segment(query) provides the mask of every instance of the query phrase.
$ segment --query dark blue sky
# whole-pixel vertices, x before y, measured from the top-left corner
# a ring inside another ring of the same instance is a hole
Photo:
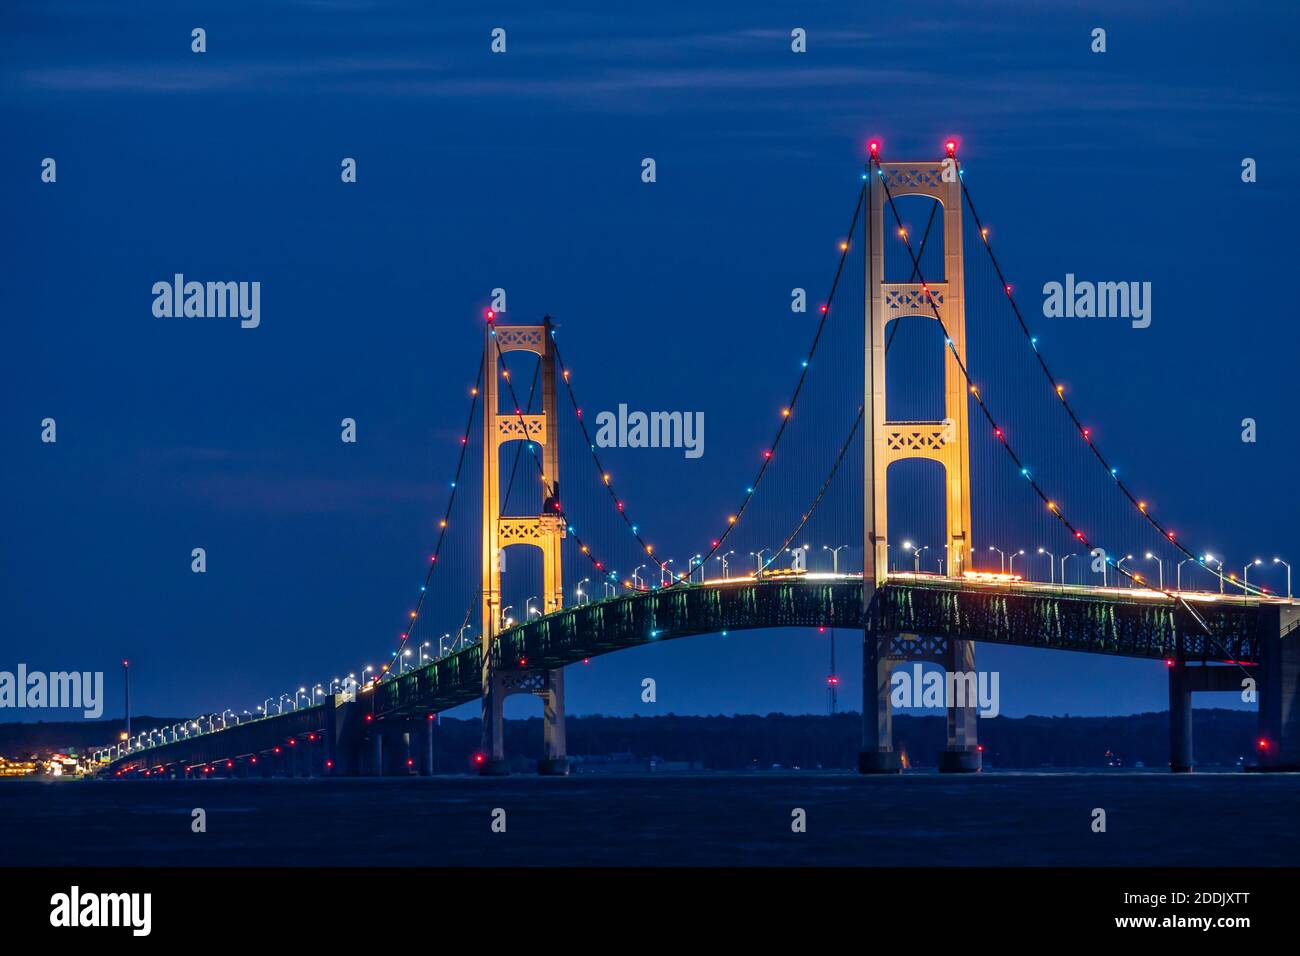
[[[792,286],[824,298],[870,136],[884,140],[886,158],[929,158],[954,134],[1004,265],[1036,315],[1043,283],[1065,275],[1153,283],[1153,324],[1039,318],[1046,352],[1128,476],[1198,550],[1300,559],[1300,525],[1291,485],[1297,461],[1289,224],[1300,211],[1289,171],[1297,146],[1296,11],[1289,4],[956,2],[939,8],[839,3],[641,6],[496,4],[455,13],[416,3],[322,3],[7,3],[0,11],[0,203],[8,229],[0,305],[7,322],[0,362],[3,521],[0,668],[107,670],[116,708],[116,661],[133,658],[136,711],[182,713],[237,707],[383,659],[423,577],[481,344],[482,310],[493,287],[508,289],[510,322],[554,314],[588,406],[703,410],[708,422],[706,455],[611,449],[622,492],[663,546],[686,558],[733,508],[792,383],[814,319],[789,312]],[[775,632],[694,639],[605,657],[570,670],[570,713],[824,711],[825,636]],[[1000,671],[1004,713],[1126,713],[1166,706],[1161,665],[987,647],[978,664]],[[179,272],[196,279],[261,281],[262,326],[153,317],[151,286]],[[857,638],[841,634],[843,707],[859,707]],[[341,417],[358,419],[360,442],[339,442]],[[658,705],[640,703],[641,677],[658,679]],[[359,160],[359,182],[339,183],[343,156]],[[192,547],[207,548],[209,573],[190,574]],[[808,53],[790,53],[791,28],[808,30]],[[1241,183],[1241,158],[1258,160],[1259,183]],[[508,53],[489,53],[492,28],[507,29]],[[58,444],[39,442],[44,417],[58,420]],[[40,183],[42,158],[58,160],[58,183]],[[208,53],[189,52],[194,26],[207,29]],[[1107,53],[1089,52],[1092,28],[1107,29]],[[644,156],[657,160],[658,183],[639,181]],[[1242,443],[1240,421],[1256,418],[1258,442]]]

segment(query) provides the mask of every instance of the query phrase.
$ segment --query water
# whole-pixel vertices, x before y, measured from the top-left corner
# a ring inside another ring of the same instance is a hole
[[[456,777],[384,779],[149,781],[0,781],[0,865],[637,865],[1245,865],[1300,865],[1300,775],[1201,774],[1178,776],[1152,771],[992,772],[970,778],[911,772],[900,777],[862,777],[848,772],[794,772],[601,775],[491,779]],[[191,811],[199,806],[207,811],[207,833],[191,833]],[[792,809],[807,810],[807,833],[791,832]],[[1092,832],[1092,811],[1099,806],[1107,812],[1107,832]],[[493,808],[506,810],[506,834],[491,832]]]

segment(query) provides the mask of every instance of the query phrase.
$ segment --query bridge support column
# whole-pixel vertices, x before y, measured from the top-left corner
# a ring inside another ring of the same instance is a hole
[[[370,733],[370,755],[368,771],[370,776],[383,776],[384,745],[382,732],[376,727],[372,727]]]
[[[869,630],[864,632],[863,659],[863,740],[859,758],[859,772],[864,774],[901,773],[901,757],[893,750],[892,729],[892,705],[890,697],[890,676],[891,662],[887,659],[888,639]]]
[[[1258,682],[1259,704],[1259,729],[1257,742],[1258,772],[1300,772],[1300,627],[1283,634],[1283,626],[1294,627],[1295,610],[1275,605],[1263,605],[1259,610],[1259,634],[1260,662]]]
[[[945,662],[946,684],[954,687],[954,695],[947,709],[947,749],[938,755],[938,770],[943,773],[965,773],[978,772],[982,766],[981,754],[978,749],[977,714],[978,697],[977,690],[977,677],[974,664],[974,642],[967,640],[949,639]],[[957,689],[964,686],[964,693]]]
[[[504,724],[503,707],[506,689],[500,677],[489,667],[485,673],[482,703],[482,752],[483,760],[480,766],[480,774],[486,776],[509,776],[510,770],[504,752]]]
[[[400,732],[399,739],[398,757],[400,765],[395,772],[399,775],[412,774],[416,772],[411,741],[412,735],[409,722]]]
[[[421,723],[419,740],[420,749],[419,774],[426,777],[433,775],[435,766],[434,759],[434,740],[437,729],[437,722],[436,715],[429,714]]]
[[[1174,773],[1190,773],[1193,769],[1192,689],[1188,677],[1188,668],[1184,662],[1177,661],[1168,667],[1170,734],[1170,770]]]
[[[539,694],[543,701],[544,756],[538,763],[538,773],[542,775],[568,775],[570,767],[567,756],[565,726],[564,673],[562,667],[546,672],[546,689]]]

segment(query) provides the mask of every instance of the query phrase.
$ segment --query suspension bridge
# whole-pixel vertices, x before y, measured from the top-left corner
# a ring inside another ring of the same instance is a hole
[[[564,668],[621,649],[696,635],[740,633],[761,628],[844,629],[863,634],[862,773],[893,773],[902,769],[892,734],[891,671],[902,662],[930,662],[946,670],[954,687],[975,673],[975,645],[991,643],[1164,661],[1169,685],[1171,771],[1193,769],[1192,695],[1227,691],[1259,703],[1254,770],[1300,770],[1300,601],[1275,593],[1249,580],[1252,561],[1239,575],[1183,539],[1112,463],[1032,332],[977,209],[954,141],[932,160],[887,163],[873,141],[825,301],[811,313],[811,342],[773,424],[773,436],[713,534],[682,564],[664,556],[602,459],[550,317],[532,325],[508,325],[491,309],[433,551],[386,665],[264,702],[256,714],[225,711],[137,736],[92,755],[97,772],[114,778],[433,773],[437,714],[476,700],[482,704],[482,745],[471,759],[484,775],[510,772],[503,734],[503,701],[516,693],[540,698],[543,712],[543,774],[567,774]],[[936,757],[941,772],[975,772],[981,768],[976,702],[972,694],[947,702],[947,745]],[[682,420],[663,412],[644,421],[646,446],[679,440]],[[987,543],[1013,537],[1040,543],[1030,551]],[[850,542],[812,551],[808,539]],[[890,525],[914,530],[891,539]]]

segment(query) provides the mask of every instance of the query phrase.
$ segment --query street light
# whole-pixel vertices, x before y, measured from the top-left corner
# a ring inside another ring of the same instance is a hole
[[[1190,560],[1195,560],[1192,558],[1184,558],[1177,563],[1176,570],[1176,590],[1181,591],[1181,568],[1183,564]]]
[[[661,578],[660,583],[660,587],[666,587],[671,581],[672,575],[668,570],[668,566],[674,563],[674,559],[668,559],[660,565]]]
[[[527,598],[525,606],[526,608],[525,616],[526,620],[530,618],[531,615],[535,614],[541,617],[541,612],[531,603],[536,600],[538,596],[534,595]]]
[[[505,622],[511,620],[506,613],[513,608],[513,605],[507,605],[502,608],[500,613],[501,621],[501,626],[503,629],[510,626]]]
[[[1006,555],[1002,550],[994,546],[989,546],[989,551],[997,551],[1001,557],[1001,561],[1000,565],[1001,569],[1001,573],[1006,573]]]
[[[1158,569],[1158,579],[1159,587],[1162,591],[1164,589],[1163,580],[1163,561],[1158,557],[1149,551],[1145,553],[1145,559],[1157,561]]]
[[[838,552],[848,547],[848,545],[842,545],[833,548],[829,546],[823,545],[822,549],[832,553],[833,565],[833,573],[838,575]]]
[[[918,547],[913,545],[912,541],[904,541],[902,547],[913,554],[914,560],[914,573],[920,573],[920,562],[921,554],[924,550],[928,550],[929,546]]]
[[[1116,588],[1120,587],[1120,574],[1124,561],[1133,559],[1133,554],[1129,554],[1119,559],[1114,563],[1117,569]],[[1103,574],[1104,572],[1104,564],[1103,566]]]
[[[1010,574],[1014,575],[1014,558],[1017,556],[1022,556],[1026,553],[1023,548],[1009,554],[1008,566],[1009,564],[1008,570]]]
[[[1249,568],[1252,566],[1258,566],[1263,564],[1262,560],[1256,557],[1252,562],[1248,562],[1243,569],[1243,593],[1248,593],[1249,584],[1248,579]]]
[[[636,567],[632,573],[631,578],[634,589],[639,590],[641,589],[640,583],[640,579],[638,575],[640,570],[647,566],[645,563]]]
[[[584,593],[582,585],[589,582],[591,578],[584,578],[576,585],[576,596],[578,605],[582,605],[585,592]]]
[[[721,562],[721,572],[724,580],[729,580],[729,570],[728,572],[729,563],[727,559],[732,555],[736,553],[734,549],[716,558]]]
[[[1287,594],[1288,599],[1292,598],[1291,575],[1291,567],[1289,563],[1276,556],[1273,560],[1273,564],[1281,564],[1286,568]]]
[[[1214,563],[1218,565],[1218,575],[1220,586],[1220,594],[1224,593],[1224,587],[1223,564],[1222,560],[1217,558],[1211,554],[1207,553],[1201,559],[1202,563]]]
[[[701,573],[700,583],[704,582],[704,562],[702,554],[696,554],[689,559],[688,566],[688,579],[693,580],[694,570],[699,569]]]
[[[431,646],[431,641],[427,641],[420,644],[419,663],[422,667],[426,657],[425,649]]]
[[[282,715],[283,711],[283,705],[286,699],[290,699],[288,694],[282,694],[279,699],[277,713]],[[295,707],[296,710],[296,704]]]
[[[763,566],[763,554],[770,549],[760,549],[759,551],[748,553],[752,556],[756,558],[756,573],[762,570]]]
[[[1065,586],[1066,582],[1065,566],[1068,559],[1072,557],[1077,557],[1078,553],[1071,553],[1061,557],[1060,561],[1061,571],[1060,575],[1061,577],[1061,584]]]
[[[1055,585],[1055,564],[1056,556],[1051,552],[1041,546],[1037,548],[1037,553],[1041,555],[1045,555],[1049,557],[1049,569],[1050,583]]]

